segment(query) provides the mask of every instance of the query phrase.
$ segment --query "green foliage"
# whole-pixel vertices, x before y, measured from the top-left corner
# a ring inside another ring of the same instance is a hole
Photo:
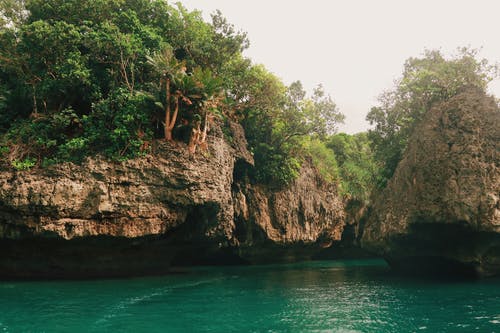
[[[343,193],[351,198],[361,201],[367,201],[379,176],[380,170],[374,158],[371,148],[371,143],[366,133],[362,133],[351,135],[342,133],[329,137],[327,140],[326,146],[334,152],[339,168],[339,174],[341,182],[341,188]]]
[[[345,116],[340,112],[330,96],[325,94],[322,85],[320,85],[314,89],[312,98],[303,102],[304,113],[306,117],[306,123],[308,126],[308,132],[324,138],[328,135],[331,135],[337,132],[338,125],[344,123]]]
[[[343,116],[339,112],[330,97],[325,95],[321,87],[318,87],[311,98],[308,98],[299,81],[293,83],[287,88],[280,80],[261,66],[252,66],[243,59],[236,59],[232,64],[233,68],[226,67],[229,78],[226,82],[230,82],[232,88],[228,97],[235,105],[236,115],[242,117],[242,124],[245,130],[250,147],[254,154],[256,171],[255,176],[256,181],[263,183],[284,185],[293,180],[298,174],[304,155],[311,155],[301,149],[302,141],[311,136],[323,137],[327,134],[335,131],[337,124],[343,120]],[[239,76],[232,74],[237,71],[242,74]]]
[[[5,87],[4,85],[0,85],[0,115],[5,115],[7,112],[7,106],[8,108],[7,102],[6,102],[8,98],[9,92]],[[8,127],[10,123],[9,119],[8,118],[7,120],[5,116],[0,116],[0,133]]]
[[[325,143],[317,138],[312,138],[308,137],[303,141],[303,146],[305,150],[305,154],[310,156],[314,165],[318,170],[324,179],[329,182],[333,182],[339,180],[340,176],[339,173],[339,169],[335,154],[329,149]]]
[[[155,52],[152,56],[146,56],[147,61],[150,66],[154,69],[154,73],[158,76],[159,79],[163,78],[167,78],[176,82],[180,77],[185,75],[185,63],[175,58],[173,51],[170,45],[167,45],[164,49],[159,52]]]
[[[246,34],[236,30],[219,12],[213,14],[211,23],[204,22],[199,11],[189,11],[179,4],[172,6],[164,0],[28,0],[24,1],[0,0],[0,140],[4,149],[2,159],[17,168],[48,165],[65,161],[79,162],[89,155],[101,154],[112,159],[121,160],[147,153],[148,141],[161,137],[185,140],[185,134],[212,115],[240,121],[246,132],[248,142],[255,159],[255,167],[248,172],[254,181],[278,187],[287,184],[297,177],[303,160],[309,155],[327,180],[336,180],[338,172],[336,160],[321,140],[334,133],[343,118],[332,99],[319,86],[310,97],[306,95],[299,81],[287,87],[261,65],[254,65],[240,53],[249,46]]]
[[[28,157],[36,158],[36,160],[40,160],[45,156],[51,156],[56,155],[59,148],[74,132],[78,132],[81,128],[81,120],[72,109],[65,109],[59,113],[47,115],[38,118],[34,121],[27,119],[18,120],[11,126],[3,138],[6,147],[9,147],[9,154],[6,154],[11,163],[16,160],[21,161]]]
[[[162,116],[155,104],[165,105],[165,92],[158,88],[158,78],[167,75],[172,79],[171,93],[182,100],[184,111],[182,121],[191,120],[198,113],[203,118],[205,112],[219,112],[213,99],[220,94],[223,78],[218,76],[223,66],[249,45],[246,35],[237,31],[218,13],[214,14],[212,25],[203,21],[200,12],[190,12],[180,5],[171,6],[164,0],[33,0],[20,1],[0,0],[0,131],[4,145],[10,151],[2,157],[11,161],[22,161],[32,156],[43,165],[69,160],[79,161],[89,154],[100,153],[116,159],[128,158],[144,153],[145,142],[153,139],[153,129],[161,125]],[[167,63],[174,72],[156,66],[154,60],[166,52],[168,57]]]
[[[63,147],[62,153],[66,153],[65,158],[73,156],[79,157],[79,152],[88,147],[91,151],[103,152],[105,156],[118,160],[121,160],[138,156],[142,153],[141,148],[145,140],[151,140],[152,136],[152,132],[149,125],[151,115],[154,111],[154,102],[148,95],[139,93],[131,94],[125,89],[121,88],[111,92],[108,98],[101,101],[95,105],[90,115],[83,118],[84,132],[83,137],[68,141]]]
[[[486,90],[487,85],[498,73],[498,69],[494,66],[489,65],[485,59],[477,59],[477,51],[465,48],[461,48],[455,57],[447,59],[438,51],[426,51],[422,58],[411,58],[406,61],[402,77],[398,80],[394,89],[384,92],[379,99],[379,106],[373,107],[367,116],[367,120],[375,126],[369,133],[375,153],[375,157],[383,166],[379,185],[384,186],[387,181],[393,174],[407,145],[408,140],[416,126],[423,116],[432,106],[453,96],[459,92],[462,87],[470,85]]]
[[[299,174],[301,163],[300,158],[290,154],[286,154],[282,151],[278,150],[272,146],[265,143],[258,143],[253,149],[256,168],[252,170],[252,176],[255,178],[257,182],[273,186],[280,187],[288,184],[295,179],[296,179]]]
[[[23,170],[28,170],[35,166],[36,164],[36,159],[32,158],[26,158],[26,159],[19,161],[21,160],[16,160],[12,161],[12,165],[15,169],[20,171]]]
[[[226,87],[227,99],[230,107],[234,110],[235,116],[240,118],[251,150],[254,155],[255,163],[255,168],[251,173],[255,181],[266,184],[281,186],[287,184],[297,176],[300,168],[300,161],[291,152],[293,147],[287,142],[281,145],[278,141],[281,132],[279,128],[284,123],[284,119],[280,118],[284,104],[286,88],[278,78],[259,65],[253,66],[242,58],[237,58],[225,68],[227,78],[224,82],[231,85]],[[230,69],[229,65],[235,67]]]
[[[306,93],[303,89],[300,81],[296,81],[287,88],[284,105],[280,110],[279,115],[280,124],[276,128],[281,132],[279,135],[282,141],[286,141],[296,136],[316,136],[324,138],[328,135],[334,134],[337,130],[337,126],[344,121],[344,115],[339,112],[336,105],[331,98],[325,94],[321,85],[316,88],[310,98],[306,98]]]
[[[234,57],[249,47],[249,42],[247,38],[247,34],[245,32],[235,31],[234,25],[229,23],[218,9],[212,16],[212,24],[214,35],[212,42],[215,47],[212,49],[212,53],[210,61],[212,62],[212,68],[220,68]]]

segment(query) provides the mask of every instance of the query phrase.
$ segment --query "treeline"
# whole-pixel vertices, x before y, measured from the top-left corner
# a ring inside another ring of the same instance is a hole
[[[4,164],[19,169],[45,166],[66,161],[79,162],[89,155],[100,154],[115,160],[122,160],[150,153],[152,142],[159,140],[186,142],[178,149],[188,149],[192,155],[206,150],[208,130],[213,122],[238,121],[244,127],[249,145],[255,159],[255,167],[246,171],[251,181],[281,187],[296,178],[304,159],[310,158],[326,180],[340,183],[345,196],[366,201],[374,186],[383,186],[394,170],[416,123],[433,104],[454,94],[465,84],[473,84],[485,88],[493,73],[493,67],[477,59],[474,51],[464,50],[455,58],[447,60],[437,51],[427,52],[423,58],[412,58],[407,61],[403,75],[393,90],[382,94],[379,106],[372,109],[367,118],[375,127],[369,132],[356,135],[336,134],[338,126],[344,119],[331,97],[325,93],[320,85],[308,97],[299,81],[287,86],[261,65],[255,65],[241,54],[249,45],[246,33],[236,30],[219,12],[213,13],[211,23],[204,22],[199,11],[190,12],[180,4],[173,6],[163,0],[2,0],[0,10],[0,152]]]

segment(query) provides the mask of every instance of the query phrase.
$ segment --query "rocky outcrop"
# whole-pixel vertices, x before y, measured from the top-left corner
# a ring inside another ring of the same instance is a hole
[[[234,228],[231,191],[233,166],[237,153],[219,136],[211,136],[210,153],[192,158],[183,147],[175,147],[167,143],[161,143],[155,154],[121,163],[114,163],[97,158],[89,159],[81,166],[69,163],[30,172],[4,171],[0,173],[0,274],[7,276],[88,276],[162,272],[167,270],[177,250],[175,244],[180,236],[202,241],[208,238],[215,241],[230,239]],[[187,225],[193,225],[188,232],[182,229]]]
[[[499,171],[500,111],[496,101],[476,88],[468,88],[463,92],[429,111],[416,129],[402,160],[388,185],[377,199],[363,232],[362,246],[383,255],[393,267],[404,271],[461,274],[471,274],[492,275],[500,273],[500,175]]]
[[[305,166],[300,177],[290,188],[275,192],[234,177],[236,165],[250,165],[254,162],[247,149],[243,131],[238,124],[230,124],[232,140],[227,140],[219,127],[215,126],[209,137],[209,151],[195,157],[190,155],[184,147],[160,142],[154,153],[145,157],[118,163],[92,158],[79,166],[69,163],[32,171],[0,171],[0,275],[4,277],[83,277],[163,273],[173,264],[277,261],[286,258],[307,256],[326,242],[339,236],[343,226],[342,206],[337,196],[335,186],[324,183],[312,167]]]
[[[234,191],[235,235],[239,245],[238,252],[240,256],[252,262],[269,262],[274,261],[278,258],[283,261],[291,261],[301,259],[309,259],[320,249],[330,246],[332,242],[340,240],[345,220],[344,207],[335,185],[326,183],[312,166],[312,162],[306,162],[301,171],[299,178],[286,188],[275,192],[263,185],[237,184]]]

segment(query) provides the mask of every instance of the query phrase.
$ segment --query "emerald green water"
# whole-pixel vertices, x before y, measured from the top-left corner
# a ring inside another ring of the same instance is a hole
[[[399,332],[500,332],[500,280],[493,280],[450,282],[402,278],[391,275],[382,261],[360,261],[315,262],[289,265],[214,268],[202,267],[190,269],[187,273],[160,277],[116,280],[29,282],[0,282],[0,332]]]

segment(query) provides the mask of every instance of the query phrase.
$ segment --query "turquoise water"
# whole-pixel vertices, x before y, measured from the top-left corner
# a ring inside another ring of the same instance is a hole
[[[500,332],[500,280],[448,282],[402,278],[391,275],[383,261],[370,261],[353,261],[319,262],[285,265],[216,268],[202,267],[190,269],[186,273],[167,276],[117,280],[29,282],[0,282],[0,332],[399,332]]]

